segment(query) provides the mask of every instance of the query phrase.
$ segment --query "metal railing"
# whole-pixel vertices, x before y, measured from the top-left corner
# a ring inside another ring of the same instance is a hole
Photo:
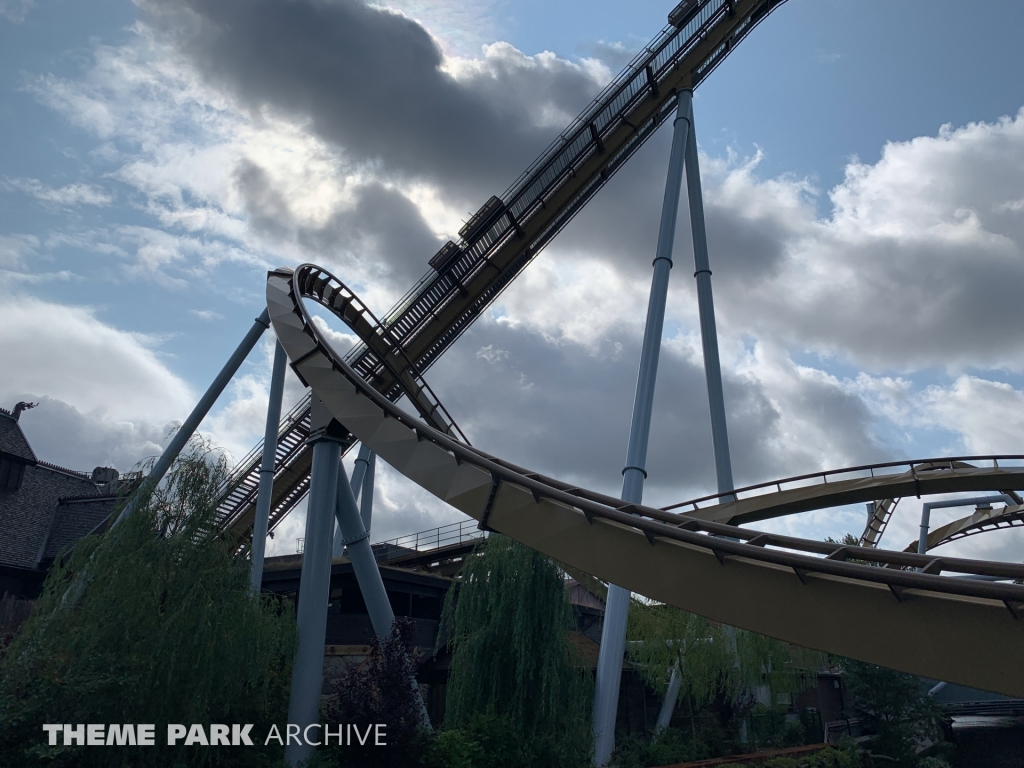
[[[683,513],[695,511],[722,503],[723,498],[732,497],[738,500],[794,489],[823,485],[835,481],[891,477],[900,475],[916,477],[917,473],[955,472],[959,469],[977,469],[979,463],[990,462],[993,469],[1024,466],[1024,455],[1018,454],[931,458],[916,460],[886,462],[811,473],[746,486],[732,491],[712,494],[662,507],[662,511],[676,511]]]
[[[392,547],[406,550],[427,551],[469,542],[478,541],[486,537],[487,533],[479,529],[477,521],[471,519],[391,539],[375,542],[373,547]]]

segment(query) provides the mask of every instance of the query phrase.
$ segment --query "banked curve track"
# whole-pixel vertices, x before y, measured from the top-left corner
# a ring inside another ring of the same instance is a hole
[[[403,475],[488,528],[511,537],[569,565],[649,597],[722,622],[815,649],[841,654],[916,674],[1015,696],[1024,696],[1024,665],[1014,663],[1024,642],[1024,585],[954,578],[944,574],[985,575],[1024,580],[1024,565],[962,560],[845,546],[758,532],[684,514],[631,504],[534,473],[477,450],[405,412],[371,386],[323,341],[304,302],[317,302],[353,327],[344,286],[325,270],[309,264],[268,273],[267,302],[274,328],[294,370],[341,424]]]

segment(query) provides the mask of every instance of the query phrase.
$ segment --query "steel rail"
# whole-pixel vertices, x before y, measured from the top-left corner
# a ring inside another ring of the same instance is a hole
[[[862,546],[877,546],[891,516],[893,510],[900,500],[896,499],[877,502],[860,540]],[[952,532],[947,536],[938,537],[935,544],[928,544],[929,549],[951,540],[999,528],[1010,527],[1018,524],[1011,515],[1006,521],[1001,521],[991,527],[979,522],[979,528],[972,525],[966,525],[963,532]],[[998,491],[1009,496],[1018,504],[1022,503],[1021,496],[1013,489],[1003,488]],[[968,523],[972,518],[965,518],[959,522]],[[942,529],[952,528],[955,524],[950,524]],[[933,536],[929,533],[929,541],[933,541]]]
[[[675,90],[700,84],[765,17],[785,0],[702,0],[693,16],[679,28],[668,26],[593,101],[503,195],[504,213],[488,227],[461,244],[462,254],[438,273],[431,270],[384,316],[382,325],[406,355],[397,376],[381,361],[380,351],[362,343],[348,353],[344,359],[367,380],[376,380],[379,390],[396,399],[401,390],[396,381],[408,370],[422,375],[566,225],[675,110]],[[232,475],[229,485],[232,492],[221,504],[221,525],[242,536],[255,498],[255,477],[260,463],[258,445]],[[271,530],[308,489],[309,458],[301,451],[274,481],[288,480],[289,487],[275,491]]]
[[[761,608],[738,613],[728,601],[702,605],[703,614],[806,645],[992,690],[1024,692],[1024,670],[998,673],[981,661],[952,664],[942,656],[913,650],[907,645],[927,624],[955,622],[955,637],[981,643],[978,631],[997,634],[983,639],[988,647],[1017,647],[1024,635],[1024,585],[951,578],[941,573],[1024,579],[1024,565],[946,558],[834,544],[759,532],[637,504],[601,503],[607,497],[546,478],[467,446],[403,411],[364,380],[321,339],[302,302],[305,273],[316,268],[307,265],[295,271],[277,270],[268,274],[268,304],[272,320],[295,371],[324,402],[337,419],[399,471],[428,490],[481,521],[481,526],[511,535],[569,564],[615,582],[646,586],[637,591],[693,611],[700,604],[697,594],[704,590],[720,591],[727,580],[735,586],[735,576],[722,576],[681,591],[655,562],[668,556],[678,569],[694,568],[701,551],[745,574],[732,598],[742,603],[743,590],[756,592],[778,579],[778,567],[796,575],[802,588],[825,594],[836,592],[858,610],[870,609],[875,617],[888,613],[898,632],[888,634],[888,644],[875,645],[868,635],[859,636],[865,647],[850,647],[849,633],[832,633],[826,622],[838,620],[827,611],[841,609],[783,585],[788,602],[773,607],[784,614],[803,604],[806,612],[795,625],[773,623]],[[595,549],[606,549],[610,540],[632,553],[627,568],[613,558],[595,559]],[[893,612],[878,601],[877,584],[906,612]],[[1010,623],[991,614],[997,604]],[[637,551],[637,535],[647,548]],[[828,491],[827,484],[809,490]]]
[[[983,533],[1014,527],[1024,526],[1024,504],[1008,505],[1001,508],[978,509],[972,514],[935,528],[928,534],[927,549],[930,550],[959,539]],[[918,541],[913,541],[904,551],[917,551]]]
[[[684,512],[693,516],[738,525],[796,513],[861,502],[891,502],[901,497],[972,491],[985,491],[1024,488],[1024,466],[1006,466],[1006,462],[1024,462],[1024,455],[1007,454],[896,461],[811,473],[750,485],[727,494],[712,494],[689,501],[665,506],[663,510]],[[907,467],[908,472],[882,474],[878,470]],[[974,466],[971,462],[992,462],[992,468]],[[860,473],[861,477],[834,479]],[[728,496],[736,497],[735,501],[721,501]],[[790,489],[782,486],[804,483]]]

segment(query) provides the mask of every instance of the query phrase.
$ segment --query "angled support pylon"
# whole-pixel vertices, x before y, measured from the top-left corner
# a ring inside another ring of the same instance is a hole
[[[171,465],[185,446],[227,385],[270,324],[269,311],[265,309],[255,322],[191,413],[178,429],[144,481],[134,493],[132,498],[114,522],[114,526],[132,514],[138,501],[145,498],[146,494],[156,488]]]
[[[350,486],[353,496],[360,501],[360,513],[364,520],[364,526],[368,533],[370,529],[370,515],[372,510],[373,484],[373,466],[375,466],[375,455],[366,445],[361,445],[354,466]],[[340,526],[337,526],[334,533],[333,558],[342,558],[345,547],[344,538]]]
[[[339,465],[335,513],[339,529],[348,552],[361,594],[377,638],[382,641],[390,636],[395,618],[381,575],[369,542],[369,535],[364,525],[353,491],[353,484],[349,483],[343,467]],[[431,725],[410,664],[410,683],[420,704],[420,714],[423,727],[430,730]],[[372,495],[372,490],[363,486],[364,499]]]
[[[731,464],[712,289],[711,278],[697,146],[693,124],[692,91],[684,90],[679,98],[688,104],[688,118],[690,129],[685,152],[685,168],[695,266],[699,317],[711,418],[712,434],[717,479],[718,493],[725,493],[735,489]],[[732,496],[721,499],[723,502],[731,500]]]
[[[655,384],[661,345],[669,277],[672,266],[672,254],[682,181],[685,151],[690,130],[690,102],[687,91],[681,91],[679,97],[673,131],[673,137],[653,276],[633,409],[621,497],[625,501],[636,504],[642,501]],[[608,762],[614,749],[614,732],[631,592],[611,583],[608,592],[596,678],[593,719],[595,764],[602,767]]]

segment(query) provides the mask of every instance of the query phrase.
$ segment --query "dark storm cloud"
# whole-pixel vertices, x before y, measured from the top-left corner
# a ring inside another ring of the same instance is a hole
[[[536,119],[547,106],[578,112],[600,87],[584,71],[554,57],[528,65],[509,48],[499,50],[459,81],[441,69],[443,57],[436,43],[421,25],[402,16],[352,0],[141,0],[153,26],[191,58],[206,78],[228,88],[253,109],[266,107],[311,121],[312,128],[322,137],[339,145],[355,160],[382,163],[385,173],[422,177],[463,191],[473,197],[501,192],[557,134],[557,129],[537,127]]]
[[[470,330],[429,372],[432,386],[476,446],[511,461],[558,478],[617,495],[620,487],[639,356],[639,339],[622,332],[608,340],[608,354],[599,354],[573,343],[553,344],[534,332],[485,319]],[[731,376],[726,372],[725,388],[733,463],[737,483],[742,485],[820,468],[823,460],[832,465],[879,455],[869,436],[871,417],[858,399],[821,380],[796,380],[790,391],[810,421],[820,422],[833,440],[827,457],[798,446],[779,444],[781,430],[793,430],[770,400],[764,384],[750,377]],[[703,368],[667,347],[661,355],[649,452],[647,498],[656,504],[679,500],[685,495],[713,492],[715,476],[705,378]]]
[[[440,245],[416,205],[400,192],[374,181],[353,189],[354,204],[334,212],[322,225],[296,222],[283,196],[273,185],[266,172],[252,161],[243,160],[234,173],[235,186],[241,195],[253,230],[280,240],[295,240],[311,260],[321,259],[325,266],[351,267],[358,261],[360,271],[368,272],[395,290],[402,292],[427,269],[427,261]]]
[[[648,275],[656,249],[665,187],[672,128],[663,126],[606,185],[559,237],[556,245],[560,253],[575,253],[598,257],[615,265],[618,270],[634,275]],[[784,258],[786,246],[793,234],[788,222],[775,217],[747,217],[743,209],[709,195],[711,179],[705,179],[705,219],[711,262],[716,281],[731,280],[756,284]],[[680,279],[689,280],[692,273],[693,255],[688,203],[684,191],[678,215],[673,257]]]

